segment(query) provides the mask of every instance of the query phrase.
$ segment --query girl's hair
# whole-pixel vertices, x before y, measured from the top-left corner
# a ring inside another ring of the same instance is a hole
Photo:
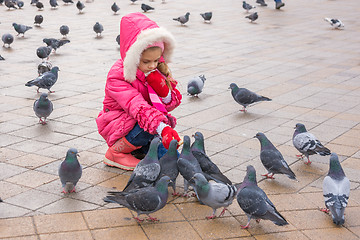
[[[165,62],[159,62],[157,68],[165,77],[166,75],[166,80],[165,78],[166,83],[170,90],[172,90],[172,88],[171,83],[176,81],[172,78],[171,72],[168,66]]]

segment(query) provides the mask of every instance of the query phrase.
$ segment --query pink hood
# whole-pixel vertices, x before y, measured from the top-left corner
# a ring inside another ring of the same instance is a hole
[[[142,53],[148,46],[156,42],[162,41],[164,44],[164,48],[163,57],[165,62],[169,63],[175,46],[175,41],[172,35],[167,30],[163,28],[158,26],[155,22],[151,20],[142,13],[130,13],[122,18],[120,25],[120,53],[123,60],[124,70],[124,77],[126,81],[131,82],[135,80],[138,68],[139,61]]]

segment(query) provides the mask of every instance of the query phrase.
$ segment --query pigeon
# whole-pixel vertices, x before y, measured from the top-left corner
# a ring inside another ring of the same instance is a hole
[[[12,9],[10,8],[17,9],[16,5],[15,4],[15,3],[10,0],[5,0],[5,6],[8,7],[8,10]]]
[[[41,62],[38,66],[38,72],[39,76],[46,72],[47,72],[51,71],[52,65],[51,63],[47,61],[45,61]]]
[[[37,26],[41,26],[40,25],[43,21],[43,16],[41,15],[36,15],[34,19],[34,24],[36,24]]]
[[[195,182],[194,186],[195,186],[197,196],[199,200],[204,204],[212,208],[213,210],[212,215],[205,218],[212,219],[216,217],[216,209],[223,207],[223,209],[219,216],[219,217],[223,216],[225,212],[227,207],[232,204],[233,200],[237,194],[237,187],[228,184],[212,182],[208,182],[204,175],[200,173],[195,173],[192,178]]]
[[[55,53],[56,51],[56,50],[67,43],[68,43],[71,41],[66,39],[65,40],[52,38],[44,38],[43,41],[47,46],[51,47],[54,51]]]
[[[58,5],[57,0],[49,0],[49,1],[51,8],[56,8]]]
[[[296,180],[296,176],[290,168],[287,163],[284,159],[282,155],[264,134],[259,132],[253,137],[258,139],[261,145],[260,156],[261,161],[265,168],[267,169],[268,173],[261,176],[265,176],[268,178],[274,179],[274,174],[284,174],[290,178]],[[273,175],[269,176],[270,172]]]
[[[31,3],[29,4],[34,5],[40,0],[31,0]]]
[[[255,6],[253,6],[247,3],[245,2],[247,1],[243,1],[243,5],[242,6],[244,10],[245,8],[246,12],[247,12],[252,9],[257,7]]]
[[[325,202],[326,209],[321,210],[328,213],[330,211],[332,216],[333,222],[337,225],[343,225],[345,221],[344,216],[344,212],[348,202],[350,191],[350,180],[346,177],[344,172],[339,161],[337,153],[331,153],[329,171],[327,175],[323,181],[323,194]]]
[[[24,33],[29,30],[33,28],[32,27],[20,24],[14,23],[12,24],[16,32],[18,33],[17,36],[20,34],[23,34],[24,37]]]
[[[204,138],[202,133],[201,132],[197,132],[192,136],[196,139],[195,140],[191,146],[191,151],[192,153],[199,163],[203,173],[207,180],[214,180],[214,181],[226,184],[232,185],[232,183],[220,170],[215,163],[214,164],[206,154],[204,144]]]
[[[71,0],[64,0],[62,1],[66,4],[68,4],[75,3]]]
[[[3,201],[0,197],[0,202],[4,202]]]
[[[84,3],[83,3],[80,1],[78,1],[76,5],[76,6],[79,11],[79,13],[82,13],[82,11],[85,7]]]
[[[114,191],[108,192],[109,195],[104,198],[104,202],[117,203],[137,213],[137,217],[134,217],[135,220],[140,223],[145,220],[138,217],[142,214],[146,214],[149,221],[159,221],[159,220],[148,215],[162,209],[166,205],[168,198],[168,185],[171,181],[168,176],[163,176],[156,184],[155,186],[150,186],[138,189],[134,189],[128,192],[118,192]]]
[[[133,3],[130,4],[133,4],[138,0],[129,0]]]
[[[67,152],[65,159],[60,165],[58,172],[63,189],[63,194],[75,192],[75,187],[77,183],[81,177],[82,173],[82,167],[77,158],[77,156],[79,156],[77,149],[73,148],[70,148]]]
[[[330,155],[331,151],[327,148],[323,146],[319,140],[312,134],[308,132],[307,131],[304,124],[298,123],[297,123],[295,127],[295,131],[292,139],[294,147],[301,153],[300,155],[296,155],[298,158],[303,159],[305,155],[306,159],[307,157],[307,162],[304,164],[311,164],[311,161],[309,159],[309,155],[319,154],[322,156]]]
[[[168,151],[159,159],[160,167],[160,172],[158,178],[159,179],[164,176],[169,176],[172,182],[171,181],[170,185],[173,189],[173,193],[171,193],[175,196],[179,195],[176,191],[176,179],[179,174],[179,171],[177,165],[178,155],[177,148],[178,144],[177,140],[173,139],[170,143]]]
[[[40,96],[40,98],[34,102],[33,109],[35,113],[35,114],[39,119],[39,123],[43,125],[47,124],[46,123],[46,118],[51,114],[53,110],[53,106],[52,102],[48,99],[48,94],[46,93],[42,93]],[[44,121],[43,119],[44,117]]]
[[[177,18],[173,18],[173,20],[178,21],[182,24],[180,25],[183,25],[189,21],[189,17],[190,13],[188,11],[186,14]]]
[[[0,55],[0,60],[5,60],[5,58],[4,57]]]
[[[10,48],[10,44],[13,42],[14,38],[12,34],[7,33],[2,35],[2,40],[4,44],[3,43],[4,48],[6,43],[8,46],[6,47]]]
[[[204,20],[205,21],[210,21],[212,17],[212,12],[207,12],[203,13],[200,13],[200,14]]]
[[[93,29],[97,35],[98,36],[96,37],[101,36],[101,34],[103,31],[104,30],[103,25],[98,22],[96,22],[96,23],[93,27]]]
[[[36,4],[36,6],[38,9],[39,10],[43,10],[44,6],[42,2],[38,1]]]
[[[17,2],[16,2],[18,7],[19,7],[20,10],[24,5],[24,2],[19,0],[17,0]]]
[[[115,13],[113,14],[117,14],[117,13],[120,9],[120,7],[115,3],[117,2],[114,2],[111,7],[111,10]]]
[[[252,22],[253,22],[258,19],[258,15],[257,12],[255,12],[245,17],[246,18],[250,19],[251,21]]]
[[[62,25],[60,28],[60,33],[64,36],[62,37],[66,37],[69,32],[69,27],[66,25]]]
[[[230,85],[231,93],[233,97],[236,102],[243,106],[242,112],[246,112],[246,108],[247,106],[256,102],[265,101],[271,101],[271,99],[267,97],[259,95],[245,88],[239,88],[235,83],[231,83]]]
[[[344,28],[344,24],[338,19],[330,18],[324,18],[325,21],[329,22],[331,26],[332,26],[336,29],[339,29]]]
[[[145,12],[152,10],[154,10],[154,8],[148,5],[143,3],[142,5],[141,3],[141,9]]]
[[[39,94],[39,90],[40,88],[49,89],[47,90],[51,93],[55,92],[50,90],[50,89],[56,82],[58,78],[58,74],[59,68],[56,66],[55,66],[48,72],[46,72],[40,76],[26,83],[25,86],[29,86],[28,87],[32,86],[36,86],[38,87],[37,91]]]
[[[50,54],[52,50],[52,48],[50,47],[44,46],[42,46],[38,48],[37,49],[36,53],[39,58],[43,59],[47,58],[48,59]]]
[[[248,223],[244,226],[240,227],[244,229],[249,228],[250,221],[252,218],[256,218],[258,223],[262,219],[271,221],[275,224],[279,226],[287,225],[288,223],[284,217],[277,211],[274,205],[270,200],[262,189],[257,186],[256,176],[256,172],[253,166],[249,165],[247,168],[247,172],[243,182],[240,184],[239,189],[237,195],[237,201],[240,207],[246,214],[248,218]]]
[[[192,153],[190,147],[190,137],[186,135],[185,135],[183,139],[183,147],[180,155],[177,162],[178,168],[181,175],[183,176],[184,180],[184,196],[188,196],[187,192],[189,184],[193,185],[194,181],[192,180],[191,180],[195,173],[203,173],[201,167],[199,163]]]
[[[120,35],[117,35],[116,40],[116,41],[118,44],[119,46],[120,44]]]
[[[159,138],[155,137],[151,142],[150,147],[146,155],[136,166],[129,179],[127,184],[122,191],[129,191],[133,189],[141,188],[149,186],[153,186],[160,173],[160,164],[158,158],[158,147],[161,142]]]
[[[267,6],[267,5],[264,0],[256,0],[256,3],[259,4],[261,5],[259,6]]]
[[[200,76],[190,79],[187,85],[187,91],[189,95],[197,97],[201,93],[204,86],[204,83],[206,79],[204,75],[200,75]]]

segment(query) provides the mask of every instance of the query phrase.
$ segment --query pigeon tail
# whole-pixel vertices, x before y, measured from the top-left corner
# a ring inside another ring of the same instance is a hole
[[[323,147],[320,152],[318,149],[315,149],[316,153],[317,153],[322,156],[330,155],[331,154],[331,150],[325,147]]]
[[[264,215],[263,219],[267,219],[271,221],[275,224],[279,226],[289,225],[288,224],[288,223],[284,217],[275,209],[275,211],[273,212],[269,212],[269,211]]]
[[[264,96],[261,96],[259,99],[259,101],[271,101],[273,100],[269,98]]]
[[[35,85],[35,81],[36,79],[32,80],[31,80],[26,83],[25,82],[25,86],[26,86],[30,87]]]

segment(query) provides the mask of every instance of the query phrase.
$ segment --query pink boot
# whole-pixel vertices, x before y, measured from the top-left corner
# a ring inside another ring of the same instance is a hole
[[[107,150],[106,155],[105,153],[104,163],[109,166],[117,167],[124,170],[132,171],[140,160],[134,157],[131,153],[133,151],[139,148],[141,148],[133,145],[127,141],[125,137],[123,137],[117,141],[114,145]]]

